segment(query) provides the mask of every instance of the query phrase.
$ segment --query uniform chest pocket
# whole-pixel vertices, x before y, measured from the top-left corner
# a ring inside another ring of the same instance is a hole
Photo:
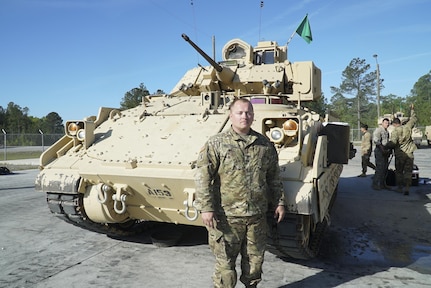
[[[222,159],[220,167],[221,170],[227,172],[227,173],[240,170],[243,170],[245,166],[244,159],[244,155],[242,150],[238,148],[234,147],[229,147],[223,151]]]
[[[270,154],[271,153],[267,153],[267,151],[266,147],[255,146],[251,151],[249,151],[250,157],[249,155],[250,161],[250,165],[256,169],[263,170],[267,170],[272,160],[269,156]]]

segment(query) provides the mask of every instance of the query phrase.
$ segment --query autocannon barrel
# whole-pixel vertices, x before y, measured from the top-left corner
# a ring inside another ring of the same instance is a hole
[[[195,44],[186,34],[182,34],[182,38],[186,41],[203,57],[215,68],[217,72],[220,72],[224,69],[208,55]]]

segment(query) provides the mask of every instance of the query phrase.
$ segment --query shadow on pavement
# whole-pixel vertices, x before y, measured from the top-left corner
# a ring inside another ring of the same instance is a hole
[[[355,279],[389,270],[394,267],[406,267],[422,274],[431,274],[431,214],[431,189],[429,178],[421,178],[418,186],[413,186],[408,197],[397,192],[387,190],[375,191],[371,189],[371,175],[365,178],[350,177],[340,179],[338,197],[334,205],[331,218],[331,225],[325,233],[319,256],[315,259],[308,261],[297,261],[290,259],[283,260],[322,270],[322,271],[314,275],[281,287],[310,287],[317,283],[330,283],[332,288]]]
[[[205,227],[186,225],[178,225],[170,223],[155,222],[151,222],[143,232],[133,236],[108,236],[111,238],[124,241],[146,244],[153,244],[159,247],[182,246],[191,246],[208,244],[208,240],[207,231]]]
[[[311,287],[317,283],[330,283],[330,287],[334,287],[361,277],[371,275],[388,270],[393,267],[408,268],[422,274],[431,274],[431,214],[431,184],[428,178],[420,178],[419,185],[412,187],[409,197],[394,191],[385,190],[375,191],[371,189],[371,175],[364,178],[352,177],[340,178],[337,200],[334,205],[331,217],[331,224],[324,235],[319,256],[315,259],[304,261],[281,258],[281,260],[321,271],[313,275],[280,287]],[[159,247],[204,245],[208,243],[207,230],[203,227],[154,222],[151,228],[133,237],[110,237],[116,239],[138,243],[153,244]],[[155,234],[159,238],[155,244]]]

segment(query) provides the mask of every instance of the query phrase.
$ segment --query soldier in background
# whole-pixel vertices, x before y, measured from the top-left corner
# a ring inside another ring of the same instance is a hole
[[[367,167],[371,167],[375,171],[376,167],[372,162],[371,164],[370,159],[372,148],[372,142],[371,135],[368,131],[368,125],[366,124],[362,124],[361,127],[361,131],[363,134],[361,144],[362,172],[358,177],[366,177]]]
[[[240,280],[247,287],[256,287],[261,280],[262,268],[266,246],[267,229],[266,214],[269,209],[275,211],[274,216],[279,223],[283,218],[285,213],[283,188],[279,176],[278,156],[272,143],[265,137],[250,128],[254,118],[253,107],[248,100],[241,98],[234,100],[230,107],[229,116],[232,124],[229,130],[211,137],[200,151],[197,163],[196,185],[197,189],[196,199],[204,224],[207,228],[209,233],[208,239],[210,247],[216,259],[215,270],[213,277],[214,287],[235,287],[237,282],[236,259],[241,253],[241,268],[242,272]]]
[[[412,173],[414,161],[414,157],[413,153],[417,148],[412,138],[412,129],[417,122],[417,118],[414,110],[414,106],[412,103],[411,108],[410,117],[406,124],[401,125],[400,118],[395,118],[392,124],[396,127],[392,133],[391,132],[390,140],[387,147],[394,149],[395,157],[395,166],[396,180],[399,192],[403,192],[404,187],[404,195],[409,195],[409,188],[411,185]]]
[[[375,159],[375,167],[376,165],[375,174],[373,180],[372,189],[376,190],[386,189],[391,190],[386,184],[386,178],[388,167],[388,158],[390,154],[390,150],[387,149],[386,146],[389,140],[389,133],[387,129],[389,125],[389,118],[384,118],[380,126],[376,128],[373,134],[373,140],[375,147],[374,151]]]

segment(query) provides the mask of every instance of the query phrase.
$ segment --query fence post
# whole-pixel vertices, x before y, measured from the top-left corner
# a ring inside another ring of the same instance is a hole
[[[41,137],[42,143],[41,141],[42,147],[42,152],[44,152],[44,134],[40,128],[39,131],[40,135],[41,133]]]
[[[7,134],[5,130],[3,128],[2,131],[4,135],[4,161],[8,160],[7,159]]]

